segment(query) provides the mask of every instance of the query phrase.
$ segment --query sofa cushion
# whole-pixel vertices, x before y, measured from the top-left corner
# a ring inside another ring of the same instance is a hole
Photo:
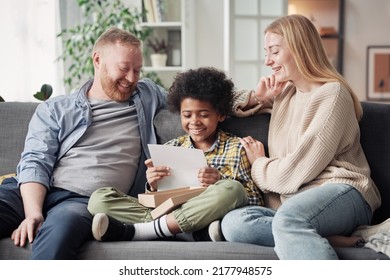
[[[181,135],[185,134],[185,132],[182,128],[179,114],[174,114],[167,110],[160,110],[155,117],[154,122],[154,127],[155,127],[158,140],[158,143],[162,144],[165,143],[173,138],[177,137]]]
[[[20,158],[20,155],[23,149],[25,137],[27,133],[28,124],[38,104],[37,102],[0,102],[1,121],[0,122],[0,175],[15,173],[15,168]]]
[[[372,223],[375,224],[379,223],[389,218],[390,212],[390,125],[390,108],[389,104],[369,102],[362,102],[363,112],[363,117],[360,123],[361,133],[361,143],[372,172],[371,177],[378,187],[380,191],[382,199],[381,207],[375,211]]]

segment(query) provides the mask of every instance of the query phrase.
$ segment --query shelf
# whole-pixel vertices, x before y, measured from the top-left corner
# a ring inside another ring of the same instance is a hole
[[[305,16],[311,19],[318,29],[320,34],[324,34],[320,37],[323,39],[324,47],[329,59],[339,72],[342,74],[343,70],[343,59],[344,37],[344,16],[345,0],[288,0],[289,6],[289,14],[297,13]]]
[[[321,38],[324,39],[339,39],[339,35],[337,34],[333,35],[321,35]]]
[[[152,71],[161,72],[171,72],[169,71],[177,72],[181,71],[184,69],[180,66],[175,66],[157,67],[156,67],[147,66],[143,67],[143,70],[148,72]]]
[[[188,53],[186,47],[191,33],[187,32],[189,30],[188,23],[188,11],[193,9],[191,8],[194,0],[143,0],[144,7],[150,6],[150,2],[152,3],[152,7],[162,4],[164,10],[160,10],[163,16],[151,17],[146,16],[140,26],[142,28],[147,28],[151,29],[150,37],[146,39],[154,40],[154,38],[165,41],[169,47],[167,54],[167,59],[166,66],[160,67],[156,67],[152,66],[152,60],[150,56],[153,52],[149,46],[145,43],[144,62],[143,72],[156,72],[157,75],[167,87],[171,84],[176,73],[181,72],[187,67],[187,57]]]
[[[169,27],[180,28],[182,27],[182,23],[180,22],[144,22],[139,25],[142,27],[160,28],[167,28]]]

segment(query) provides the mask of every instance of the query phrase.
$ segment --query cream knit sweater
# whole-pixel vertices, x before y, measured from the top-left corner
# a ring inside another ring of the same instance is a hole
[[[263,192],[266,205],[271,208],[277,209],[285,199],[308,188],[333,183],[343,183],[352,185],[361,192],[373,211],[379,207],[381,202],[379,191],[370,177],[370,169],[360,143],[360,131],[358,122],[356,118],[352,99],[347,89],[337,82],[329,82],[312,92],[301,93],[291,84],[274,100],[273,104],[263,104],[249,110],[242,110],[249,101],[251,91],[242,91],[236,92],[234,103],[234,111],[237,116],[246,116],[257,113],[261,113],[263,109],[272,107],[268,141],[269,157],[263,157],[256,160],[252,167],[252,175],[253,179]]]

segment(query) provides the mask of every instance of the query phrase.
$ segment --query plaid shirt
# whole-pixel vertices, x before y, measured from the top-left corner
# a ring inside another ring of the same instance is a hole
[[[248,205],[264,205],[261,193],[259,189],[250,177],[251,171],[251,166],[247,157],[245,150],[240,142],[238,137],[220,130],[218,132],[217,139],[208,151],[204,153],[208,164],[210,166],[218,169],[221,175],[221,179],[239,181],[244,187],[248,196]],[[189,135],[184,135],[166,142],[166,145],[179,146],[190,148],[194,148]]]

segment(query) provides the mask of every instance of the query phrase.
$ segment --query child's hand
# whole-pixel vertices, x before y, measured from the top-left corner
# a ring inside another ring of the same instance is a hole
[[[157,191],[157,181],[165,177],[170,175],[169,168],[169,167],[164,166],[160,166],[154,167],[151,159],[146,159],[145,164],[147,167],[146,175],[147,181],[151,188],[151,191]]]
[[[206,168],[202,168],[199,170],[198,177],[202,187],[207,187],[210,185],[215,183],[220,180],[220,174],[218,170],[218,169],[211,167],[204,167]]]

